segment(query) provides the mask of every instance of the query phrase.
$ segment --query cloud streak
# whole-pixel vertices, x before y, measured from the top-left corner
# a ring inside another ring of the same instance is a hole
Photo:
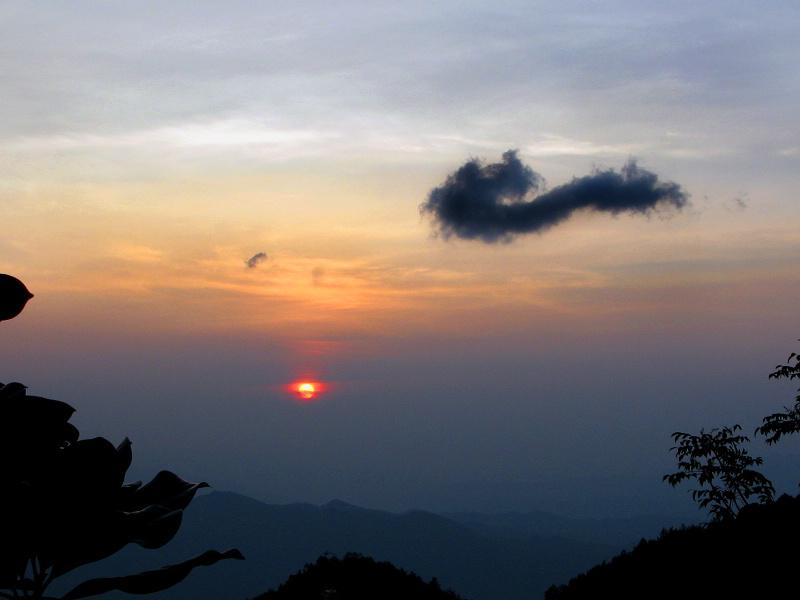
[[[444,184],[432,190],[420,208],[421,213],[431,215],[434,228],[445,238],[456,237],[490,243],[511,241],[518,235],[543,232],[569,219],[576,211],[585,210],[612,213],[648,214],[661,208],[671,207],[680,210],[689,204],[688,195],[676,182],[660,182],[657,175],[640,167],[631,159],[618,173],[612,169],[596,171],[550,190],[545,190],[545,182],[541,175],[522,163],[513,149],[504,153],[500,163],[484,164],[473,158],[448,176]]]

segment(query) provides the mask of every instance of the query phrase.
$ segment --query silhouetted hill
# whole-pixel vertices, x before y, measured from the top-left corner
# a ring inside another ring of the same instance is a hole
[[[378,562],[371,558],[351,553],[341,558],[331,555],[320,556],[315,563],[306,565],[303,570],[293,575],[276,590],[271,590],[255,598],[254,600],[372,600],[379,598],[383,600],[462,600],[453,590],[443,590],[436,579],[426,582],[416,574],[407,572],[387,562]]]
[[[328,552],[342,556],[352,551],[414,572],[427,581],[435,576],[442,585],[471,600],[519,600],[523,598],[539,598],[550,585],[564,581],[619,551],[618,547],[536,536],[512,538],[497,538],[479,534],[449,519],[422,510],[401,514],[364,509],[336,501],[320,507],[304,504],[268,505],[238,494],[217,492],[198,497],[185,513],[183,526],[174,540],[162,549],[151,551],[132,546],[96,565],[87,565],[70,578],[74,582],[93,576],[120,575],[158,567],[193,556],[211,548],[221,550],[236,546],[247,559],[197,569],[185,580],[172,589],[149,596],[154,600],[244,600],[275,588],[304,565]],[[130,600],[129,596],[107,594],[104,599],[124,598]],[[52,591],[67,590],[63,583]]]
[[[641,541],[632,551],[623,553],[570,580],[569,584],[551,587],[545,595],[547,600],[566,600],[612,598],[619,600],[649,598],[661,599],[758,598],[778,598],[792,596],[797,589],[796,574],[798,560],[797,541],[800,535],[800,499],[785,495],[774,502],[743,507],[736,519],[699,526],[685,527],[663,531],[657,540]]]

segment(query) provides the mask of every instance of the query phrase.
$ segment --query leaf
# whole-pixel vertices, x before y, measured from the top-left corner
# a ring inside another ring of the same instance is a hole
[[[11,398],[24,396],[28,387],[18,382],[11,382],[7,384],[0,384],[0,402]]]
[[[44,421],[67,421],[75,411],[73,407],[64,402],[37,396],[24,395],[24,385],[16,383],[9,383],[3,389],[13,386],[21,386],[23,389],[16,388],[13,392],[1,398],[3,411],[9,415],[30,417]]]
[[[126,576],[93,579],[82,583],[62,597],[62,600],[75,600],[89,596],[93,596],[115,590],[133,594],[150,594],[170,588],[180,582],[197,566],[210,566],[223,559],[245,560],[239,549],[232,549],[222,553],[211,550],[186,561],[154,570]]]
[[[117,552],[129,543],[135,543],[147,549],[157,549],[169,542],[177,533],[181,525],[183,511],[170,509],[159,505],[152,505],[142,510],[131,513],[116,512],[107,519],[93,523],[87,522],[84,530],[75,532],[61,544],[51,550],[46,556],[53,563],[53,577],[57,577],[82,565],[101,560]]]
[[[150,505],[157,504],[175,510],[180,510],[186,508],[193,498],[198,489],[210,487],[206,482],[191,483],[168,471],[161,471],[148,483],[138,488],[128,500],[128,503],[121,509],[129,511],[140,510]]]
[[[128,516],[136,518],[139,514],[145,519],[144,524],[139,527],[138,531],[129,537],[128,541],[149,549],[156,549],[162,547],[174,537],[179,529],[182,521],[183,510],[171,510],[157,504],[137,513],[132,513]],[[153,518],[153,514],[159,515]]]
[[[120,459],[119,469],[120,467],[125,474],[132,463],[132,451],[131,449],[132,443],[126,436],[123,441],[118,445],[116,449]]]

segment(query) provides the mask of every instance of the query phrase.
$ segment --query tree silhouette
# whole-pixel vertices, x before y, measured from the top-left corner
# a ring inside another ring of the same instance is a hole
[[[695,479],[708,489],[691,490],[693,499],[699,502],[701,509],[710,506],[710,513],[714,519],[722,519],[733,516],[744,506],[748,504],[750,497],[757,496],[762,503],[773,499],[775,490],[768,478],[750,467],[761,465],[763,461],[760,457],[751,457],[741,445],[750,441],[748,437],[734,433],[742,429],[739,425],[720,429],[702,430],[698,436],[680,432],[672,433],[672,439],[680,444],[672,448],[679,460],[679,472],[664,476],[663,480],[674,486],[686,479]],[[777,443],[782,436],[800,432],[800,393],[795,397],[795,405],[763,418],[761,426],[755,429],[754,435],[764,434],[766,443],[770,445]],[[777,365],[774,372],[769,374],[770,379],[800,379],[800,354],[792,352],[784,365]]]
[[[300,571],[292,575],[280,586],[256,597],[254,600],[370,600],[378,598],[386,600],[405,600],[411,598],[418,600],[462,600],[453,590],[443,589],[435,577],[426,583],[419,575],[397,567],[386,561],[378,561],[357,553],[347,553],[341,559],[329,552],[318,558],[315,563],[309,563]]]
[[[190,483],[167,471],[161,471],[147,485],[140,482],[125,484],[123,480],[132,460],[131,442],[127,438],[117,446],[100,437],[79,441],[79,431],[68,421],[75,410],[64,402],[27,394],[25,385],[15,382],[0,385],[0,529],[2,536],[0,547],[0,599],[44,598],[45,591],[54,579],[80,566],[107,558],[132,542],[146,548],[159,548],[172,539],[180,527],[183,511],[205,483]],[[141,594],[167,589],[182,580],[193,568],[229,558],[244,559],[239,550],[232,549],[225,552],[209,551],[181,563],[134,575],[90,580],[82,583],[63,596],[62,600],[74,600],[115,590]],[[0,319],[16,317],[32,296],[17,278],[1,275],[0,280]]]
[[[691,490],[693,499],[699,503],[700,508],[709,507],[709,513],[715,521],[734,517],[742,507],[750,503],[751,496],[757,496],[760,502],[767,502],[773,498],[775,491],[771,482],[763,474],[751,468],[762,464],[762,457],[752,457],[742,445],[750,441],[748,437],[736,433],[742,427],[735,425],[721,429],[701,430],[699,436],[676,431],[671,437],[678,445],[669,450],[675,452],[680,470],[676,473],[663,476],[663,480],[674,486],[687,479],[696,479],[702,488]]]
[[[764,434],[766,443],[771,445],[779,441],[782,436],[797,433],[800,429],[800,394],[797,394],[794,407],[784,407],[784,411],[764,417],[762,425],[755,430],[755,435]],[[775,371],[768,376],[772,379],[778,379],[785,378],[790,380],[800,378],[800,355],[792,352],[785,365],[777,365]]]

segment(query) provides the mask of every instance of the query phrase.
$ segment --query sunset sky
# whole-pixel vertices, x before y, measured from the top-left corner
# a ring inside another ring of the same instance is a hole
[[[0,3],[0,219],[0,271],[20,277],[35,295],[19,318],[0,324],[0,381],[22,381],[30,392],[70,402],[83,437],[131,438],[135,455],[130,477],[150,478],[161,468],[272,503],[346,501],[372,508],[493,511],[546,509],[567,514],[632,514],[688,508],[688,494],[660,482],[673,467],[670,433],[740,423],[749,434],[763,416],[793,402],[796,385],[766,379],[773,367],[799,348],[798,293],[800,286],[800,117],[800,6],[795,2],[617,2],[407,1],[51,2],[33,0]],[[419,208],[467,160],[497,163],[508,149],[546,181],[546,191],[605,169],[621,170],[630,159],[688,194],[689,207],[632,215],[581,211],[549,229],[494,242],[437,235],[436,222]],[[794,463],[782,491],[798,491],[800,443],[792,439],[768,449],[759,438],[751,451],[765,457],[765,471]],[[323,384],[317,397],[304,402],[289,387],[307,379]]]

